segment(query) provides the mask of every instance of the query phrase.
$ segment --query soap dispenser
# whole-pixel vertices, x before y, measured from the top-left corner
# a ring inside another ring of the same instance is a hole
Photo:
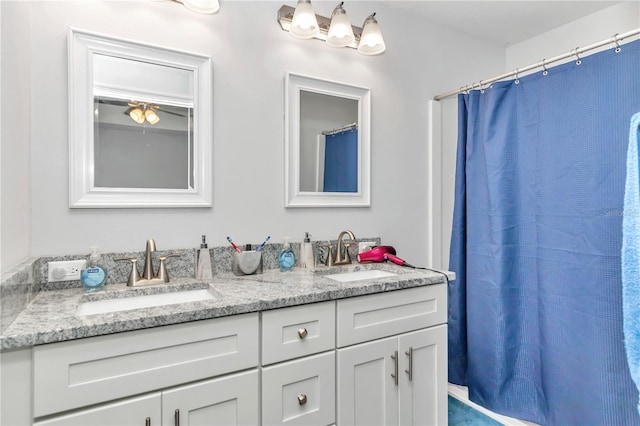
[[[278,256],[278,262],[281,272],[289,271],[292,270],[296,260],[294,252],[289,242],[289,237],[284,237],[283,247]]]
[[[97,251],[97,246],[91,246],[92,252],[86,265],[85,269],[81,269],[81,281],[85,291],[97,291],[103,289],[107,278],[107,271],[101,264],[101,258]]]
[[[300,255],[300,267],[305,268],[311,269],[315,268],[315,255],[313,246],[311,242],[309,232],[305,232],[305,236],[303,242],[301,246]]]
[[[196,271],[196,279],[206,280],[207,279],[211,279],[213,275],[212,273],[211,260],[210,254],[206,240],[206,235],[202,235],[202,241],[198,253],[198,257]]]

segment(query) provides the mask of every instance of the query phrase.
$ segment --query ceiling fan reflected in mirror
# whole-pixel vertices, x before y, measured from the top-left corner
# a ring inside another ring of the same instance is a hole
[[[191,122],[193,118],[193,108],[188,106],[179,106],[142,101],[122,99],[102,96],[97,96],[93,99],[96,105],[95,115],[99,115],[99,106],[103,105],[107,106],[114,112],[125,115],[132,119],[135,123],[142,124],[148,123],[152,125],[159,123],[161,118],[168,117],[164,115],[167,114],[185,119]],[[165,125],[169,123],[165,121]]]
[[[139,124],[143,124],[145,120],[149,123],[153,125],[157,124],[160,120],[160,118],[156,111],[161,107],[148,103],[134,101],[126,104],[130,107],[126,112],[130,117],[134,121]]]

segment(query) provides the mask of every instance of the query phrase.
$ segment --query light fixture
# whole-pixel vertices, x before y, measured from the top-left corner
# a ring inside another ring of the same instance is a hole
[[[142,109],[138,108],[133,108],[129,113],[129,115],[136,123],[141,124],[145,121],[144,113]]]
[[[340,2],[340,4],[333,9],[331,21],[326,40],[327,44],[333,47],[347,47],[355,41],[355,36],[349,19],[343,7],[344,2]]]
[[[375,18],[375,12],[365,19],[363,26],[363,29],[357,49],[360,54],[367,55],[376,55],[384,52],[386,47],[382,35],[380,28],[376,19]]]
[[[289,33],[294,37],[302,39],[309,39],[319,35],[319,26],[312,6],[310,0],[298,0],[298,1],[290,26]]]
[[[131,107],[126,113],[129,115],[132,120],[139,124],[143,124],[146,121],[153,125],[157,124],[160,120],[160,118],[156,111],[160,106],[135,101],[127,104]]]
[[[333,47],[350,47],[356,49],[363,55],[376,55],[385,52],[385,45],[382,34],[374,13],[366,18],[362,28],[350,25],[349,19],[345,11],[342,7],[343,2],[339,3],[334,10],[331,19],[314,14],[309,0],[299,0],[296,8],[284,4],[278,11],[278,22],[283,30],[298,38],[314,38],[325,41],[329,45]],[[301,36],[295,22],[299,11],[313,14],[313,20],[308,20],[306,25],[308,30],[313,27],[313,22],[317,23],[318,32],[314,35],[309,35],[309,30],[305,36]],[[366,40],[364,45],[362,39]]]
[[[146,108],[144,115],[146,119],[149,123],[153,125],[159,122],[161,120],[160,119],[156,112],[151,108],[147,109]]]
[[[219,9],[219,0],[172,0],[182,4],[188,9],[194,12],[205,14],[211,14],[216,13]]]

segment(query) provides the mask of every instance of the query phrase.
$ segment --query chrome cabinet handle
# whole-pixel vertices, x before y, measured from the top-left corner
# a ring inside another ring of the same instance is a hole
[[[391,374],[391,377],[394,378],[394,382],[397,387],[398,383],[398,357],[398,352],[397,349],[394,353],[394,355],[391,355],[391,357],[394,361],[394,374]]]
[[[297,396],[299,405],[303,405],[307,403],[307,396],[305,394],[301,394]]]
[[[300,339],[304,339],[308,334],[308,330],[305,328],[301,328],[299,329],[298,330],[298,334],[300,338]]]
[[[413,347],[409,347],[409,350],[404,352],[409,358],[409,366],[408,370],[403,370],[408,374],[409,378],[409,381],[412,381],[413,371]]]
[[[176,409],[174,413],[174,422],[175,426],[180,426],[180,413],[179,409]]]
[[[151,426],[151,421],[150,417],[147,417],[145,420],[145,426]]]

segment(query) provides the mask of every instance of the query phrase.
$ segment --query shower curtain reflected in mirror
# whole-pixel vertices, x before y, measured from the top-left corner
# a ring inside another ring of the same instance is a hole
[[[323,187],[323,192],[357,192],[358,160],[358,129],[352,129],[325,135],[325,141]]]
[[[546,425],[639,425],[638,393],[631,379],[625,356],[623,336],[620,261],[626,154],[630,116],[640,110],[640,41],[626,44],[618,54],[612,49],[583,58],[580,65],[572,62],[549,69],[548,76],[538,72],[514,81],[495,83],[492,88],[459,96],[459,129],[455,204],[449,266],[458,276],[449,286],[449,382],[468,386],[470,399],[492,411]]]

